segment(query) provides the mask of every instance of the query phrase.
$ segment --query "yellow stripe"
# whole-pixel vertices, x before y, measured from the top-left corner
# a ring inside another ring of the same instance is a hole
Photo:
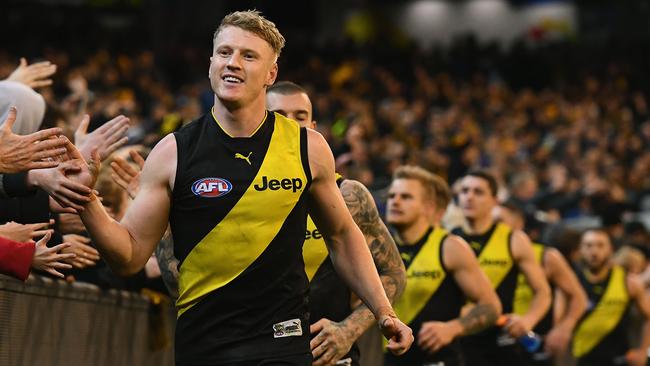
[[[529,285],[525,275],[520,273],[517,279],[517,286],[515,291],[513,307],[513,313],[520,315],[525,315],[528,311],[535,293]],[[537,262],[542,266],[544,249],[545,249],[543,244],[533,243],[533,248]]]
[[[447,233],[444,229],[436,228],[429,236],[426,242],[411,263],[407,271],[407,284],[403,294],[395,304],[394,309],[397,315],[404,323],[409,324],[413,321],[420,312],[435,293],[445,278],[446,274],[442,267],[440,255],[440,247],[443,239]]]
[[[622,267],[614,266],[605,292],[593,311],[586,316],[578,326],[574,334],[573,343],[573,353],[574,357],[579,358],[587,354],[596,346],[617,326],[627,309],[629,302],[629,297],[626,284],[626,274]]]
[[[488,242],[480,254],[478,258],[481,268],[489,279],[494,289],[497,289],[505,277],[513,266],[513,261],[510,253],[509,244],[510,246],[509,237],[511,230],[508,226],[502,223],[498,223]]]
[[[252,183],[238,202],[226,216],[194,247],[180,267],[179,280],[179,297],[177,301],[178,315],[186,311],[209,293],[229,283],[238,276],[261,255],[277,234],[288,216],[299,200],[307,182],[300,155],[300,132],[297,123],[279,123],[276,115],[275,128],[264,161]],[[270,179],[298,178],[302,180],[302,188],[296,191],[283,189],[258,191],[253,187],[260,184],[264,175]]]
[[[315,274],[318,269],[328,256],[328,250],[325,241],[322,236],[314,238],[313,234],[318,233],[317,227],[309,215],[307,221],[307,230],[310,234],[310,238],[305,240],[303,247],[303,257],[305,265],[305,271],[310,282],[311,282]]]
[[[222,131],[227,135],[232,138],[235,138],[223,128],[214,113],[214,107],[212,107],[211,110],[211,114],[214,120]],[[268,115],[268,111],[265,111],[265,115],[262,121],[256,128],[248,137],[252,137],[264,124],[264,123],[267,119]],[[277,120],[277,115],[276,118]]]

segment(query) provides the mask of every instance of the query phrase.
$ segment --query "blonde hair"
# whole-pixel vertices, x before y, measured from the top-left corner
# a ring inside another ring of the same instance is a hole
[[[229,14],[224,17],[214,34],[213,43],[215,42],[218,35],[226,26],[234,26],[255,34],[269,43],[278,58],[285,44],[285,39],[276,27],[274,23],[265,18],[258,10],[248,10],[246,11],[237,11]]]
[[[435,201],[436,209],[441,210],[445,210],[452,198],[450,189],[445,180],[439,176],[428,171],[418,166],[408,165],[397,167],[393,175],[393,179],[410,179],[419,181],[424,188],[427,198]]]

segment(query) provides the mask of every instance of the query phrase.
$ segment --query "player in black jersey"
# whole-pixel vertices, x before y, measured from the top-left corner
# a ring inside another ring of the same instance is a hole
[[[607,233],[601,230],[588,230],[582,236],[580,246],[580,264],[576,270],[577,275],[589,298],[588,310],[576,326],[573,336],[572,347],[573,356],[577,359],[579,366],[646,365],[648,349],[650,345],[650,301],[641,281],[636,275],[626,273],[622,267],[613,264],[612,258],[613,246]],[[645,320],[640,340],[638,348],[631,348],[628,339],[628,330],[630,319],[629,311],[632,304],[635,304]]]
[[[534,332],[543,337],[544,347],[533,353],[525,353],[529,365],[554,365],[554,357],[562,357],[567,350],[575,326],[587,308],[587,297],[571,267],[564,257],[557,249],[533,242],[533,247],[537,260],[541,265],[550,284],[561,297],[555,300],[562,301],[564,310],[554,322],[553,318],[554,308],[553,303],[544,317],[534,328]],[[494,214],[495,218],[508,225],[514,230],[524,230],[525,224],[525,215],[521,208],[510,202],[506,202],[496,208]],[[520,274],[514,300],[513,311],[519,315],[524,315],[528,310],[533,293],[524,276]]]
[[[256,365],[265,364],[310,365],[312,359],[309,345],[305,297],[308,284],[304,271],[301,252],[308,209],[326,239],[338,273],[372,311],[395,353],[402,353],[408,349],[413,339],[410,329],[397,319],[386,296],[362,233],[355,224],[337,187],[332,153],[322,136],[265,109],[265,89],[274,82],[278,72],[277,60],[285,40],[272,23],[254,10],[227,14],[215,33],[209,75],[215,96],[212,111],[165,138],[153,149],[144,165],[138,193],[120,223],[111,219],[96,198],[85,205],[81,217],[103,257],[116,272],[129,275],[142,268],[170,224],[174,239],[175,255],[179,260],[179,290],[175,356],[177,364],[196,365]],[[94,186],[100,159],[94,154],[92,162],[70,177],[90,188]],[[80,156],[73,146],[67,145],[73,158]]]
[[[359,305],[357,300],[351,298],[350,290],[334,271],[331,260],[327,256],[327,252],[323,238],[310,220],[308,224],[303,252],[307,269],[308,277],[311,281],[310,290],[310,319],[313,339],[311,343],[312,352],[325,342],[328,346],[323,354],[313,354],[315,366],[332,363],[358,365],[360,356],[355,340],[374,323],[372,314],[365,305]],[[406,280],[404,266],[391,236],[378,214],[372,196],[360,182],[340,178],[340,189],[355,221],[364,234],[388,297],[393,301],[403,290]],[[267,90],[267,107],[270,111],[277,112],[298,122],[302,127],[315,128],[316,124],[313,120],[311,102],[305,90],[298,85],[290,82],[278,82]],[[178,297],[178,273],[176,269],[178,261],[173,254],[173,240],[167,236],[158,245],[155,252],[165,284],[174,298]],[[120,164],[113,169],[119,176],[121,186],[132,194],[138,190],[139,170],[118,160]],[[317,250],[323,251],[323,256],[319,257],[317,263],[312,263],[311,257],[318,256]],[[310,273],[310,266],[314,267]]]
[[[513,230],[505,224],[495,221],[492,216],[492,211],[497,204],[497,182],[489,173],[474,170],[461,179],[458,199],[465,221],[464,226],[451,231],[466,240],[477,256],[482,270],[486,273],[492,285],[496,290],[508,321],[502,330],[495,326],[461,340],[462,349],[468,365],[476,366],[489,365],[500,366],[509,365],[518,366],[525,363],[515,340],[533,329],[547,312],[551,302],[550,289],[541,266],[536,261],[531,243],[526,234],[520,231]],[[513,313],[513,302],[519,271],[524,274],[534,293],[527,314],[520,316]]]
[[[416,335],[416,344],[404,355],[399,358],[387,353],[385,357],[385,366],[463,365],[457,338],[475,333],[493,325],[501,311],[501,306],[497,296],[488,279],[481,270],[477,260],[468,244],[461,238],[446,232],[439,223],[451,199],[449,188],[443,179],[419,167],[413,166],[402,166],[396,170],[389,189],[386,216],[388,223],[398,231],[396,237],[402,258],[407,266],[407,286],[403,295],[394,305],[398,316],[410,326]],[[478,304],[465,315],[459,316],[466,299]]]
[[[309,220],[303,252],[307,273],[310,280],[310,300],[309,307],[312,338],[311,347],[315,366],[335,364],[340,365],[359,365],[360,353],[354,342],[374,323],[372,314],[365,305],[360,305],[351,296],[350,290],[334,271],[331,260],[326,254],[325,244],[318,230]],[[406,280],[405,270],[396,246],[388,230],[379,217],[373,198],[364,185],[357,181],[348,179],[341,179],[339,187],[349,210],[365,237],[388,297],[392,301],[402,293]],[[317,123],[313,120],[312,104],[306,91],[300,86],[292,82],[280,81],[268,88],[266,98],[267,110],[281,114],[297,122],[303,127],[314,129]]]

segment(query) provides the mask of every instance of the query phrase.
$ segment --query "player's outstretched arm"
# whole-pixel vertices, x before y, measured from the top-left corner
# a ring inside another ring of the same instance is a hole
[[[176,166],[176,143],[173,135],[168,135],[154,148],[145,163],[140,179],[140,188],[134,200],[129,207],[121,222],[114,221],[104,209],[99,200],[95,199],[85,206],[85,210],[80,214],[83,222],[102,256],[113,270],[119,274],[126,275],[136,273],[145,265],[165,231],[167,225],[170,206],[171,192]],[[94,179],[86,179],[83,183],[90,187],[94,186]]]

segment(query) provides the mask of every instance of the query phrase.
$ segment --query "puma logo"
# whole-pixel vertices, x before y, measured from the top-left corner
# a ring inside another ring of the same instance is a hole
[[[251,163],[249,159],[252,153],[253,152],[249,152],[248,156],[245,156],[240,153],[235,153],[235,157],[236,159],[240,159],[245,160],[250,166],[251,164]]]

